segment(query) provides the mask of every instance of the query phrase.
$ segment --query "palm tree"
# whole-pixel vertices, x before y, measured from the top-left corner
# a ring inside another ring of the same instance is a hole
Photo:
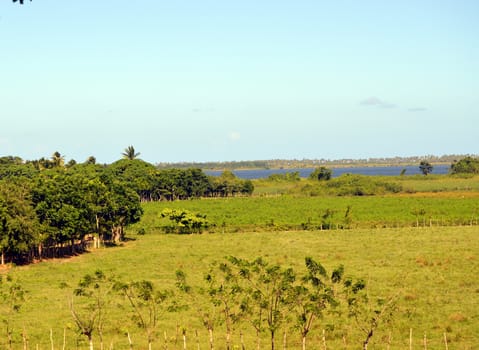
[[[136,154],[134,147],[130,145],[130,146],[127,147],[122,154],[124,159],[133,160],[137,158],[140,154],[138,151]]]

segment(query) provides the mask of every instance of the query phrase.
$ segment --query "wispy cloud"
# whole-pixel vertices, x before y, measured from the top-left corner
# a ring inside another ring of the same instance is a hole
[[[229,139],[234,142],[239,141],[241,138],[241,134],[238,132],[234,131],[229,134]]]
[[[411,112],[423,112],[427,111],[427,108],[421,107],[417,107],[413,108],[409,108],[408,111]]]
[[[365,99],[360,102],[360,105],[365,106],[376,106],[374,107],[389,109],[398,107],[395,104],[388,102],[376,97],[372,96]]]

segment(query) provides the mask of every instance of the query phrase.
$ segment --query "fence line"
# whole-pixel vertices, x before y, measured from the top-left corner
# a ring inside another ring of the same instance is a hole
[[[157,343],[152,343],[152,349],[177,350],[247,350],[257,348],[252,338],[248,348],[245,343],[243,331],[239,331],[239,336],[235,342],[228,340],[226,335],[219,336],[212,333],[200,332],[196,330],[188,332],[183,328],[180,339],[178,332],[172,337],[168,338],[166,330],[163,332],[164,340],[158,339]],[[299,336],[293,336],[284,331],[283,335],[282,344],[277,346],[275,350],[298,350],[302,349],[325,350],[339,348],[338,344],[341,343],[343,349],[360,349],[367,350],[368,344],[362,345],[362,340],[358,338],[348,339],[344,334],[341,339],[328,339],[327,332],[324,328],[316,337],[305,342],[300,340]],[[439,338],[430,338],[425,331],[422,337],[417,335],[415,340],[412,327],[409,331],[407,342],[410,350],[422,348],[428,350],[429,346],[432,348],[449,350],[450,341],[445,331]],[[93,344],[93,348],[84,340],[79,342],[78,338],[72,342],[76,346],[72,347],[67,346],[66,328],[64,328],[61,347],[56,345],[52,328],[49,332],[50,344],[35,344],[31,349],[39,350],[70,349],[98,349],[103,350],[103,344]],[[116,344],[111,340],[109,350],[119,349],[145,349],[139,339],[133,339],[129,331],[125,333],[124,340],[117,340]],[[404,340],[391,338],[393,333],[389,332],[387,337],[383,336],[382,341],[375,341],[373,346],[383,346],[387,349],[395,348],[400,350],[405,348]],[[26,350],[30,349],[28,340],[23,329],[22,349]],[[6,346],[11,350],[20,349],[20,346]],[[271,349],[270,343],[265,346],[260,349]],[[292,342],[290,338],[298,338]]]

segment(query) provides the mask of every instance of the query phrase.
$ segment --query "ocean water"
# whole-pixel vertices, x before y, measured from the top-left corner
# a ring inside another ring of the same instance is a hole
[[[333,177],[337,177],[347,173],[375,176],[395,176],[399,175],[403,169],[407,169],[405,175],[411,175],[422,174],[418,166],[377,166],[375,167],[351,167],[331,168]],[[266,178],[273,174],[282,174],[295,172],[299,172],[300,177],[307,178],[315,168],[302,168],[300,169],[262,169],[234,170],[233,172],[238,178],[245,179],[257,179]],[[450,165],[435,165],[433,168],[432,174],[447,174],[450,168]],[[217,176],[221,175],[222,171],[210,170],[203,170],[208,175]]]

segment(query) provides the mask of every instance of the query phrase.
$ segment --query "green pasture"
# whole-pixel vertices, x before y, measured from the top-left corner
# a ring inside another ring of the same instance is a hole
[[[384,349],[388,338],[392,337],[390,349],[405,349],[409,344],[409,335],[412,328],[414,348],[423,348],[423,338],[426,333],[429,349],[444,349],[444,332],[447,336],[449,349],[474,349],[479,342],[479,227],[450,227],[273,232],[261,232],[190,235],[163,234],[155,229],[149,229],[145,235],[137,236],[134,229],[127,235],[133,239],[118,247],[97,249],[69,260],[48,261],[33,265],[13,268],[9,273],[28,291],[26,301],[14,319],[15,350],[22,347],[21,333],[24,328],[31,349],[51,349],[51,335],[56,348],[62,348],[65,333],[66,349],[87,349],[87,343],[77,334],[68,306],[68,300],[81,277],[98,269],[123,281],[150,280],[161,288],[173,289],[176,269],[185,270],[191,285],[198,286],[202,284],[202,277],[213,261],[221,261],[228,255],[251,259],[260,256],[271,262],[293,267],[299,271],[304,271],[304,256],[310,256],[319,261],[329,270],[343,263],[347,275],[366,279],[371,299],[399,294],[398,308],[390,325],[380,325],[369,349]],[[163,313],[158,326],[158,336],[154,348],[163,349],[165,331],[169,349],[183,349],[182,330],[186,331],[189,342],[187,349],[196,349],[195,331],[199,332],[202,350],[207,348],[207,334],[195,310],[195,305],[206,305],[206,301],[198,297],[194,301],[188,300],[191,309],[175,313]],[[358,349],[362,338],[355,323],[344,316],[328,317],[317,324],[309,338],[309,349],[319,349],[323,347],[322,332],[324,329],[328,349]],[[128,349],[127,331],[138,349],[146,349],[144,334],[131,322],[129,313],[122,307],[118,297],[112,297],[104,335],[105,348]],[[243,332],[247,348],[253,348],[256,339],[252,328],[244,323],[236,326],[233,342],[239,348],[239,331]],[[286,324],[279,337],[282,349],[283,331],[287,332],[288,349],[299,349],[300,341],[299,333]],[[215,331],[216,349],[223,349],[224,329],[220,326]],[[5,348],[6,339],[2,333],[0,340],[1,347]],[[147,206],[147,215],[153,215],[154,206]],[[178,295],[178,302],[187,302]],[[94,337],[97,349],[99,340]],[[267,344],[266,334],[263,341]]]
[[[474,196],[407,196],[403,195],[385,196],[367,196],[345,197],[330,196],[326,197],[302,197],[283,195],[271,197],[248,197],[192,200],[188,201],[146,203],[144,217],[140,223],[133,226],[134,231],[142,229],[148,230],[155,229],[168,224],[167,220],[160,217],[159,213],[165,208],[184,209],[197,213],[205,214],[212,225],[209,230],[213,232],[231,232],[257,230],[287,230],[320,228],[324,221],[329,222],[333,228],[340,227],[361,228],[431,226],[466,225],[478,225],[479,213],[479,198]],[[348,206],[350,210],[350,221],[346,220],[345,216]],[[333,214],[327,218],[323,218],[327,210]]]

